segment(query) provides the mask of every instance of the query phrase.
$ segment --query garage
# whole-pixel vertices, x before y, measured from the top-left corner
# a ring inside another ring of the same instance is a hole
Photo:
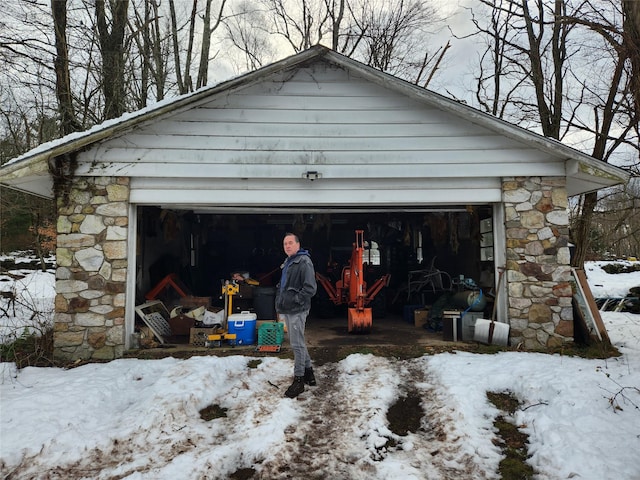
[[[388,283],[377,297],[377,312],[405,317],[405,305],[435,304],[443,293],[471,288],[496,296],[496,320],[510,326],[509,341],[530,350],[556,347],[573,340],[573,326],[568,207],[568,197],[626,182],[626,172],[556,142],[371,68],[319,45],[253,72],[138,111],[36,149],[1,167],[0,181],[13,188],[56,197],[58,203],[55,350],[63,358],[120,358],[129,347],[139,319],[135,309],[166,276],[174,272],[193,295],[219,300],[219,286],[238,271],[260,281],[265,288],[277,283],[282,237],[287,230],[299,234],[304,247],[311,250],[317,272],[336,282],[360,229],[375,264],[368,265],[367,276],[373,280],[389,274]],[[423,282],[421,291],[411,289],[411,272],[432,270],[440,271],[437,284]],[[319,294],[314,315],[328,315]]]
[[[450,206],[436,209],[349,209],[311,209],[304,212],[279,212],[275,208],[259,213],[242,211],[219,213],[188,210],[168,210],[155,207],[140,207],[138,269],[142,277],[138,282],[137,301],[142,303],[145,294],[169,275],[176,274],[192,295],[212,298],[213,304],[220,303],[221,285],[230,280],[234,272],[240,272],[259,282],[259,287],[274,287],[279,280],[280,266],[284,258],[281,242],[285,232],[296,232],[305,248],[311,252],[316,272],[334,283],[341,278],[343,268],[349,265],[358,229],[363,231],[367,285],[371,286],[381,278],[386,277],[385,286],[372,302],[376,318],[401,313],[405,305],[426,305],[445,293],[464,289],[462,279],[488,292],[493,286],[493,249],[489,230],[482,237],[480,225],[491,221],[491,208],[487,206]],[[321,283],[312,314],[318,318],[345,314],[332,303],[329,293]],[[432,282],[415,283],[418,279],[417,271],[437,270],[441,272]],[[234,313],[254,308],[251,293],[247,299],[236,299]],[[413,287],[409,292],[409,272],[416,272]]]

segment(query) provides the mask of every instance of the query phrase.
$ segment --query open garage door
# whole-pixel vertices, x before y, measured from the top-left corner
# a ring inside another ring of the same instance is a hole
[[[491,223],[492,205],[460,206],[453,205],[434,208],[337,208],[299,209],[271,207],[259,208],[171,208],[156,206],[137,206],[136,303],[144,302],[146,295],[168,275],[175,275],[190,294],[199,297],[211,297],[212,304],[221,304],[221,286],[237,272],[257,281],[261,287],[273,287],[278,283],[283,260],[282,239],[287,231],[295,233],[301,238],[302,246],[310,251],[317,272],[336,282],[350,258],[356,230],[363,230],[368,255],[365,255],[367,281],[374,281],[384,275],[389,275],[389,281],[376,302],[376,315],[400,314],[406,305],[434,303],[444,292],[456,291],[463,278],[489,290],[493,287],[493,245],[491,232],[487,232],[486,225]],[[444,273],[438,284],[411,285],[411,272],[434,268]],[[327,315],[326,293],[319,284],[319,291],[311,315]],[[254,308],[249,299],[238,299],[235,308],[239,310]]]

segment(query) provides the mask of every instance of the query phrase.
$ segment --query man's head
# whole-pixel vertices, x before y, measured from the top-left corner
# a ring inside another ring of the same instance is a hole
[[[289,257],[296,254],[300,248],[300,242],[298,236],[292,233],[286,233],[283,242],[283,247],[286,254]]]

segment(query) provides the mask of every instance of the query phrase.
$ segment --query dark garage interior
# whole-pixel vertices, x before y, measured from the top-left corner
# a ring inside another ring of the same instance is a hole
[[[271,320],[262,317],[255,292],[277,286],[283,259],[282,240],[286,232],[298,234],[303,248],[309,250],[317,272],[333,283],[340,280],[343,268],[349,265],[358,229],[364,232],[364,279],[368,286],[384,276],[388,281],[371,302],[373,317],[413,323],[411,308],[431,307],[429,324],[424,326],[435,331],[442,328],[441,315],[445,308],[464,309],[469,306],[464,292],[482,291],[485,299],[484,310],[491,314],[493,287],[493,236],[490,230],[492,209],[490,205],[403,209],[316,209],[304,212],[273,208],[256,213],[246,210],[230,211],[178,210],[147,206],[138,208],[136,279],[136,304],[145,303],[154,287],[169,310],[180,303],[180,295],[168,288],[159,290],[159,286],[170,274],[190,296],[210,298],[210,306],[224,308],[223,286],[235,278],[250,278],[252,285],[243,285],[233,304],[233,312],[258,311],[258,320]],[[320,281],[309,319],[346,318],[346,306],[333,304]],[[421,272],[438,272],[436,280],[421,284],[413,276]]]

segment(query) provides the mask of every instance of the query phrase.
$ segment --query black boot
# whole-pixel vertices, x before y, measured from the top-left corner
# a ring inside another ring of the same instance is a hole
[[[310,386],[316,386],[317,384],[314,374],[313,370],[310,366],[309,368],[305,368],[304,377],[304,383]]]
[[[293,382],[286,391],[285,395],[290,398],[295,398],[304,391],[304,376],[295,376]]]

